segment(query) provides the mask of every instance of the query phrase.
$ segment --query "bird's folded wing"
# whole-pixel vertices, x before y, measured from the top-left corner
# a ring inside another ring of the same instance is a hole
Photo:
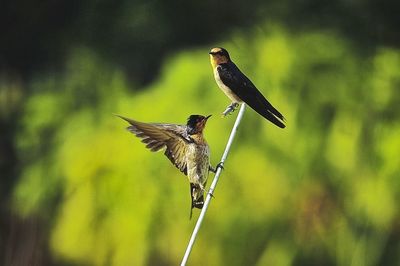
[[[255,86],[237,67],[234,63],[228,63],[219,65],[217,69],[220,77],[221,81],[233,91],[238,97],[252,108],[261,115],[279,127],[283,128],[286,126],[281,122],[285,120],[282,114],[272,106]]]
[[[185,155],[186,154],[187,146],[190,140],[185,137],[185,126],[181,125],[154,123],[145,123],[136,121],[125,117],[118,116],[131,124],[127,129],[138,137],[141,138],[143,143],[145,143],[147,148],[154,152],[158,151],[166,147],[166,149],[164,153],[173,164],[183,173],[187,176],[187,167]]]

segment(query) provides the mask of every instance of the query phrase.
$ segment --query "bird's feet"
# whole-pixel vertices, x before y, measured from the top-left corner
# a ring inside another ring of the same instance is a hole
[[[210,189],[208,189],[207,194],[210,195],[211,198],[215,198],[214,194],[213,196],[213,191],[210,187]]]
[[[230,114],[236,110],[236,109],[239,105],[239,103],[231,103],[222,114],[223,116],[224,117]]]
[[[223,167],[224,163],[223,162],[219,162],[215,168],[210,165],[209,167],[209,171],[213,172],[215,175],[218,169],[219,168],[224,169],[224,165]]]
[[[209,167],[209,171],[210,171],[215,174],[217,170],[217,168],[215,168],[210,165]]]

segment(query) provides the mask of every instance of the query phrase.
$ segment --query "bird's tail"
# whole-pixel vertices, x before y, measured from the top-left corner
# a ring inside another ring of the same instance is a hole
[[[204,205],[204,189],[201,188],[199,184],[191,183],[190,184],[190,190],[191,200],[192,200],[191,204],[190,219],[192,216],[192,212],[193,208],[195,208],[202,209]]]
[[[264,96],[260,93],[259,93],[258,97],[252,100],[248,100],[244,102],[250,107],[262,116],[277,126],[281,128],[285,128],[285,124],[284,123],[285,119],[283,115],[266,100]]]
[[[265,101],[259,101],[255,104],[250,105],[251,109],[252,108],[258,113],[271,122],[277,126],[281,128],[285,128],[285,124],[282,122],[285,121],[285,120],[282,114],[276,109],[265,99],[263,100]]]

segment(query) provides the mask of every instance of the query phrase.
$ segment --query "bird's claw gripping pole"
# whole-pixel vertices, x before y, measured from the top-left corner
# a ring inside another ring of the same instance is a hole
[[[231,103],[225,110],[222,114],[223,118],[224,117],[230,114],[236,110],[236,108],[240,105],[237,103]]]
[[[207,194],[205,202],[197,221],[189,242],[180,266],[185,266],[189,257],[198,233],[208,208],[210,201],[213,196],[213,194],[219,179],[219,177],[222,171],[224,163],[229,153],[231,146],[236,134],[239,125],[243,116],[245,109],[245,104],[243,103],[240,108],[239,112],[233,127],[230,134],[225,150],[223,154],[220,162],[217,166],[215,176]]]

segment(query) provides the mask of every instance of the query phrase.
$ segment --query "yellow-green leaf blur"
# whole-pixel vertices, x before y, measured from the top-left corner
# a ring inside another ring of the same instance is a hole
[[[190,258],[190,265],[396,265],[384,260],[385,255],[399,260],[400,130],[400,50],[383,45],[363,54],[339,32],[310,30],[293,33],[281,25],[267,23],[247,32],[235,31],[223,37],[218,45],[226,48],[234,61],[278,110],[285,116],[287,128],[281,129],[268,122],[248,107],[246,111],[209,209]],[[66,55],[65,69],[45,74],[36,74],[28,86],[32,92],[23,102],[15,143],[21,163],[19,170],[20,177],[10,193],[10,205],[15,215],[25,220],[33,216],[48,221],[48,234],[43,238],[56,265],[176,265],[180,262],[199,213],[195,209],[193,219],[189,221],[190,201],[188,180],[167,159],[162,152],[150,153],[136,137],[126,130],[127,124],[113,115],[118,114],[145,122],[185,123],[190,114],[214,115],[208,121],[204,134],[211,148],[211,162],[214,166],[219,162],[237,113],[222,119],[220,114],[230,102],[215,84],[208,55],[211,46],[203,45],[177,49],[163,59],[159,73],[153,81],[144,85],[134,82],[123,68],[102,59],[101,55],[82,44]]]

